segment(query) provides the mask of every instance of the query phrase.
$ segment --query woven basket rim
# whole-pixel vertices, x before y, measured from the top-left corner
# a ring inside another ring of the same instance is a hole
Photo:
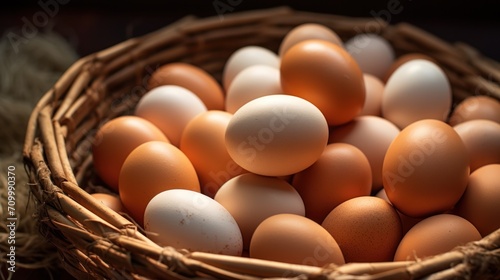
[[[124,42],[82,58],[72,65],[40,100],[32,112],[27,128],[23,154],[32,194],[38,204],[38,213],[41,230],[58,249],[65,269],[77,278],[139,278],[143,277],[178,279],[210,276],[216,279],[256,279],[276,277],[293,278],[301,275],[309,279],[401,279],[418,278],[433,274],[438,279],[471,273],[498,273],[500,234],[500,229],[478,241],[434,257],[417,261],[373,263],[355,263],[321,268],[197,252],[162,248],[153,242],[131,221],[97,202],[79,185],[88,174],[91,158],[83,153],[89,149],[84,145],[96,127],[106,119],[116,117],[132,107],[136,99],[115,105],[114,101],[121,98],[130,88],[144,77],[147,66],[176,59],[202,64],[206,71],[220,73],[220,62],[202,55],[202,50],[210,50],[212,55],[221,59],[237,48],[237,44],[227,46],[216,41],[221,38],[241,38],[242,42],[277,40],[287,30],[301,23],[314,22],[325,24],[345,38],[359,33],[354,29],[370,24],[379,28],[381,34],[401,53],[411,53],[415,48],[425,50],[443,67],[453,85],[455,102],[472,95],[488,95],[500,99],[500,65],[464,43],[451,44],[407,23],[393,25],[370,18],[358,18],[298,11],[285,7],[229,14],[221,21],[218,16],[203,18],[188,16],[157,31]],[[477,262],[484,262],[483,257],[492,264],[479,270]],[[243,38],[251,34],[256,30],[260,33],[254,38]]]

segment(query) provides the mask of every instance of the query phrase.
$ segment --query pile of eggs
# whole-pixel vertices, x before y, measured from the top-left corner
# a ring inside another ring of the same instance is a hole
[[[304,24],[292,29],[283,40],[278,54],[259,46],[248,46],[237,50],[227,60],[220,83],[200,67],[181,62],[169,63],[157,69],[149,78],[148,91],[139,101],[133,114],[112,119],[98,128],[93,145],[93,161],[96,174],[115,194],[93,194],[98,200],[119,212],[127,214],[145,229],[149,238],[161,245],[190,250],[318,266],[330,263],[397,261],[432,256],[485,236],[500,227],[500,102],[487,96],[472,96],[452,107],[452,89],[445,73],[430,57],[415,53],[396,58],[391,45],[377,34],[360,34],[343,43],[332,30],[317,24]]]

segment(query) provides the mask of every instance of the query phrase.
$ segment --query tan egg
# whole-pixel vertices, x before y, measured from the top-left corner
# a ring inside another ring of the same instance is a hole
[[[466,98],[455,107],[450,117],[449,122],[452,126],[471,120],[478,119],[484,119],[493,121],[500,124],[500,102],[492,97],[484,96],[472,96]]]
[[[169,141],[159,128],[147,120],[134,116],[122,116],[109,121],[99,128],[92,143],[93,166],[98,176],[113,190],[118,191],[118,181],[121,167],[126,158],[135,148],[144,143],[150,141],[163,141],[168,143]]]
[[[444,214],[439,214],[425,219],[418,223],[408,231],[402,239],[398,247],[394,257],[394,261],[403,261],[419,259],[436,255],[450,251],[457,246],[464,245],[469,242],[481,239],[481,236],[475,227],[468,221],[456,215]]]
[[[365,85],[366,95],[365,102],[362,110],[358,115],[368,115],[381,116],[381,107],[382,97],[384,89],[384,85],[380,79],[372,75],[368,74],[363,75]]]
[[[363,196],[350,199],[344,202],[332,210],[321,224],[333,237],[337,242],[344,256],[346,263],[353,262],[373,262],[388,261],[392,260],[397,247],[402,237],[402,231],[400,219],[396,211],[391,205],[381,198],[369,196]]]
[[[353,145],[362,151],[369,161],[372,173],[372,191],[378,191],[383,187],[382,172],[382,167],[385,155],[388,148],[400,131],[396,126],[389,121],[377,116],[359,116],[352,121],[344,125],[330,128],[329,143],[345,143]]]
[[[359,114],[363,107],[365,100],[365,87],[362,72],[354,59],[342,47],[330,42],[316,39],[303,41],[296,44],[287,51],[282,58],[280,67],[282,88],[285,93],[306,99],[319,108],[324,115],[329,125],[340,125],[350,121]]]
[[[372,185],[371,178],[372,178],[370,165],[365,155],[357,148],[351,145],[343,143],[334,143],[327,146],[318,160],[310,167],[294,175],[292,184],[297,190],[304,201],[306,216],[316,222],[321,223],[330,212],[339,204],[349,199],[360,196],[366,196],[370,194]]]
[[[141,97],[141,98],[136,106],[134,114],[151,122],[157,126],[168,138],[172,144],[178,147],[183,129],[192,118],[201,113],[207,111],[206,107],[200,98],[190,91],[182,87],[174,85],[166,85],[154,88]]]
[[[244,169],[257,174],[268,176],[284,176],[296,173],[312,165],[319,157],[327,144],[328,136],[328,125],[320,110],[312,104],[304,99],[293,96],[281,94],[274,94],[254,99],[243,106],[233,115],[227,127],[225,138],[227,150],[232,159]]]
[[[394,50],[391,45],[386,39],[375,33],[361,33],[346,41],[345,46],[346,50],[350,53],[364,73],[370,74],[382,79],[394,61],[395,57]]]
[[[295,214],[304,216],[305,212],[304,208],[304,204],[300,196],[294,188],[284,180],[273,177],[262,176],[251,173],[247,173],[235,177],[226,182],[219,190],[216,194],[214,199],[226,208],[235,219],[239,226],[243,237],[243,242],[245,250],[249,248],[251,238],[255,230],[260,223],[267,218],[273,215],[285,213]]]
[[[224,110],[224,94],[222,89],[218,82],[206,71],[196,66],[190,64],[179,62],[165,64],[153,72],[148,82],[148,90],[165,85],[176,85],[184,88],[192,92],[198,96],[209,110]]]
[[[98,200],[98,202],[102,203],[102,204],[118,213],[126,211],[122,204],[120,199],[119,196],[105,193],[92,193],[91,195]]]
[[[490,164],[482,167],[471,173],[466,191],[457,205],[454,212],[471,222],[479,231],[483,237],[500,228],[500,164]]]
[[[434,59],[426,55],[419,53],[408,53],[397,58],[392,64],[386,72],[382,80],[385,84],[389,78],[397,68],[398,68],[405,63],[411,60],[420,59],[422,59],[430,61],[435,63]]]
[[[331,235],[320,225],[309,219],[299,215],[289,214],[278,214],[270,217],[261,222],[253,234],[250,245],[250,257],[294,264],[317,266],[321,267],[330,264],[341,265],[345,263],[343,255],[337,243]]]
[[[195,169],[187,157],[176,147],[168,143],[157,141],[151,141],[141,145],[133,150],[126,159],[120,171],[119,184],[120,197],[123,204],[134,219],[141,225],[143,224],[144,210],[151,199],[157,194],[166,190],[175,189],[185,189],[200,192],[199,181]]]
[[[441,121],[433,120],[420,120],[404,128],[391,144],[384,159],[383,168],[383,183],[387,196],[395,207],[404,214],[413,217],[423,217],[449,210],[456,204],[464,192],[466,187],[469,174],[469,160],[466,148],[459,136],[449,125]]]
[[[466,147],[469,155],[471,172],[485,165],[492,164],[500,164],[500,124],[489,120],[481,119],[476,120],[472,120],[461,123],[453,127],[462,140]]]
[[[225,134],[227,126],[233,114],[223,111],[211,110],[198,115],[189,122],[185,128],[181,137],[180,148],[190,160],[197,172],[200,182],[202,192],[210,197],[214,197],[220,186],[230,179],[246,171],[232,160],[227,151],[225,143]]]
[[[343,42],[335,32],[329,28],[323,25],[314,23],[306,23],[295,27],[287,33],[280,45],[279,52],[279,56],[282,57],[284,53],[294,45],[300,42],[311,39],[317,39],[326,41],[342,46]]]

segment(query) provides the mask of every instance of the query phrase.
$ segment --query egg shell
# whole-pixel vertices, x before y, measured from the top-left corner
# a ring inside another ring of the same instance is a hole
[[[300,196],[294,188],[284,180],[273,177],[262,176],[251,173],[245,173],[231,179],[221,186],[214,199],[226,208],[235,219],[239,226],[243,237],[244,248],[248,249],[252,235],[259,224],[267,218],[273,215],[285,213],[295,214],[305,216],[304,204]]]
[[[500,124],[500,102],[492,97],[480,95],[481,96],[472,96],[468,97],[463,100],[454,108],[449,120],[450,125],[454,126],[461,123],[471,120],[480,119],[484,119],[493,121]]]
[[[323,25],[314,23],[305,23],[295,27],[287,33],[280,45],[279,50],[279,56],[282,57],[286,51],[290,49],[294,45],[300,42],[311,39],[317,39],[327,41],[338,45],[343,47],[343,42],[335,32],[331,29]]]
[[[91,196],[92,196],[99,201],[98,202],[113,210],[118,213],[126,211],[125,210],[125,209],[119,197],[119,196],[111,194],[105,193],[92,193]]]
[[[440,67],[434,63],[427,60],[419,59],[415,59],[407,62],[400,66],[391,76],[385,85],[382,101],[382,116],[397,125],[398,127],[403,128],[414,122],[424,119],[434,119],[444,121],[446,120],[450,111],[452,100],[451,86],[446,75]]]
[[[346,263],[353,262],[371,262],[388,261],[392,260],[397,247],[402,237],[402,229],[400,219],[396,211],[391,205],[381,198],[369,196],[363,196],[350,199],[337,206],[331,211],[322,223],[322,225],[333,237],[337,242],[344,256]]]
[[[150,141],[160,141],[169,142],[168,138],[164,135],[160,129],[150,122],[139,117],[133,116],[121,116],[106,122],[99,128],[92,143],[92,153],[94,169],[99,177],[114,191],[118,191],[118,181],[121,167],[126,158],[135,148],[144,143]]]
[[[476,227],[483,237],[491,233],[500,228],[500,164],[491,164],[483,166],[471,173],[469,179],[467,188],[461,199],[454,210],[455,213],[471,222]]]
[[[285,93],[303,98],[317,106],[324,115],[329,125],[336,125],[347,123],[359,114],[363,107],[365,100],[365,87],[362,73],[355,60],[341,46],[322,40],[306,40],[295,45],[288,50],[282,58],[280,67],[282,88]]]
[[[213,198],[220,186],[230,179],[246,171],[233,161],[227,151],[225,141],[225,134],[227,126],[232,116],[230,113],[216,110],[210,110],[196,116],[188,123],[183,132],[180,144],[180,149],[190,160],[197,172],[200,182],[202,193],[207,195]]]
[[[372,173],[372,192],[380,190],[383,186],[382,173],[382,166],[386,152],[392,142],[400,132],[399,128],[389,121],[377,116],[359,116],[352,121],[342,126],[331,127],[329,137],[329,143],[345,143],[353,145],[362,151],[369,161]]]
[[[421,120],[410,125],[401,131],[388,148],[383,164],[383,183],[387,196],[395,207],[404,214],[413,217],[424,217],[450,210],[459,200],[466,188],[469,175],[469,158],[466,148],[459,135],[447,124],[441,121],[433,120]]]
[[[424,54],[418,53],[410,53],[402,55],[400,57],[396,58],[389,68],[386,72],[382,80],[385,84],[389,78],[393,73],[393,72],[406,62],[417,59],[422,59],[430,61],[435,63],[434,59]]]
[[[306,216],[316,222],[321,223],[325,218],[336,206],[349,199],[360,196],[366,196],[370,194],[372,184],[371,179],[372,177],[370,165],[365,155],[357,148],[349,144],[341,143],[328,144],[318,160],[310,167],[294,175],[292,184],[297,190],[304,201]]]
[[[403,261],[419,259],[436,255],[450,251],[457,246],[464,245],[469,242],[481,239],[481,236],[475,227],[468,221],[456,215],[444,214],[439,214],[425,219],[418,223],[409,230],[402,239],[398,247],[394,257],[394,261]]]
[[[379,79],[383,79],[385,74],[395,60],[395,54],[393,49],[389,42],[385,38],[373,33],[362,33],[355,36],[345,42],[345,48],[355,60],[363,72],[378,77]]]
[[[492,164],[500,164],[500,124],[489,120],[481,119],[475,119],[477,120],[472,120],[461,123],[453,127],[460,137],[465,145],[469,155],[471,172],[485,165]]]
[[[312,165],[319,157],[327,144],[328,136],[328,126],[325,118],[317,107],[304,99],[289,95],[277,94],[262,97],[252,100],[235,112],[227,127],[225,138],[227,150],[232,159],[244,169],[257,174],[269,176],[286,176],[300,171]]]
[[[368,115],[381,116],[381,107],[382,97],[384,89],[384,83],[378,78],[372,75],[368,74],[363,74],[364,81],[366,94],[365,101],[363,108],[359,115]]]
[[[166,64],[155,70],[148,81],[148,90],[165,85],[176,85],[184,88],[196,94],[202,101],[208,110],[224,110],[224,93],[221,86],[219,84],[209,73],[199,67],[186,63],[177,62]]]
[[[165,134],[172,144],[178,147],[183,129],[192,118],[201,113],[207,111],[206,107],[200,98],[190,91],[182,87],[174,85],[166,85],[157,87],[147,92],[139,101],[135,109],[135,115],[148,120],[154,124]]]
[[[280,73],[277,68],[266,65],[255,65],[246,68],[239,73],[236,76],[229,87],[226,94],[225,105],[226,111],[233,113],[237,111],[242,106],[252,100],[260,97],[272,94],[281,94],[282,92],[280,80]]]
[[[180,189],[172,189],[160,193],[153,197],[146,207],[144,215],[145,227],[148,236],[155,242],[162,246],[171,246],[175,248],[188,250],[227,255],[241,256],[242,250],[242,236],[236,221],[224,207],[212,199],[198,192]]]
[[[157,141],[151,141],[141,145],[132,151],[125,161],[120,172],[119,183],[119,192],[121,200],[125,207],[131,215],[139,224],[143,225],[144,210],[151,199],[160,192],[171,189],[185,189],[200,192],[200,187],[198,178],[195,169],[187,157],[176,147],[168,143]]]
[[[272,67],[279,68],[280,60],[277,54],[266,48],[258,46],[246,46],[237,50],[233,53],[231,55],[225,63],[222,75],[224,89],[227,91],[230,85],[239,72],[250,66],[257,65],[267,65]]]
[[[299,215],[289,214],[278,214],[270,217],[261,222],[255,231],[252,237],[250,247],[250,257],[294,264],[317,266],[321,267],[333,263],[337,265],[341,265],[345,263],[343,255],[337,243],[331,235],[320,225],[309,219]]]

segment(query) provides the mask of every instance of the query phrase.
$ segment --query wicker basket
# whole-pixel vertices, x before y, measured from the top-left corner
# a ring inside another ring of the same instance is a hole
[[[238,48],[248,45],[259,45],[276,51],[283,37],[291,28],[302,23],[315,22],[331,27],[344,41],[368,28],[372,31],[376,30],[392,44],[398,55],[411,52],[425,53],[435,59],[445,71],[451,81],[455,103],[469,95],[486,94],[500,98],[500,68],[498,63],[482,56],[467,45],[459,43],[452,45],[408,24],[389,25],[373,18],[355,18],[295,11],[286,7],[231,14],[221,20],[217,17],[200,19],[188,16],[165,28],[139,38],[130,39],[110,48],[78,60],[41,99],[34,110],[29,121],[23,153],[32,193],[38,206],[37,214],[42,234],[58,248],[63,267],[78,279],[191,279],[195,278],[226,279],[251,279],[274,278],[297,279],[418,279],[432,274],[432,279],[464,278],[468,276],[498,279],[500,260],[500,229],[483,239],[439,256],[415,262],[358,263],[320,268],[237,257],[232,257],[160,247],[149,240],[133,222],[95,201],[89,194],[99,188],[106,190],[96,183],[90,148],[96,129],[107,120],[129,113],[146,89],[145,80],[154,68],[168,62],[181,61],[198,65],[220,79],[223,66],[230,54]]]

